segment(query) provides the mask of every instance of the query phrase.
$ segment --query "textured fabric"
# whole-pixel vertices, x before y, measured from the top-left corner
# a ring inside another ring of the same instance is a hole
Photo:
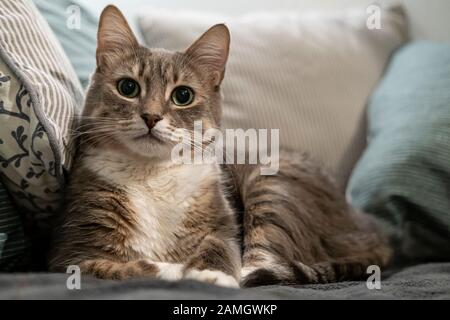
[[[200,13],[147,10],[138,16],[141,32],[149,47],[160,47],[175,50],[183,50],[211,25],[225,21],[231,32],[231,52],[223,85],[224,103],[224,128],[279,128],[282,144],[293,149],[307,151],[334,172],[340,184],[344,185],[351,169],[365,146],[364,115],[366,100],[379,80],[391,53],[404,42],[407,29],[404,16],[398,8],[396,10],[381,12],[382,28],[378,30],[369,30],[366,25],[367,16],[365,12],[352,11],[333,14],[315,13],[299,15],[295,13],[253,14],[237,18],[217,17]]]
[[[344,300],[355,299],[450,299],[450,264],[428,264],[411,267],[381,277],[381,290],[369,290],[365,281],[310,285],[306,285],[294,287],[282,286],[269,286],[240,290],[218,287],[202,283],[190,281],[184,281],[173,283],[148,279],[139,279],[124,281],[104,281],[85,276],[81,278],[81,290],[68,290],[66,285],[69,274],[0,274],[0,299],[144,299],[161,299],[165,300],[190,299],[235,299],[242,300],[249,299],[253,300],[274,299],[286,300],[291,299],[340,299]]]
[[[56,176],[55,167],[55,157],[50,147],[50,143],[42,125],[31,106],[31,98],[26,89],[8,67],[0,58],[0,115],[0,178],[11,192],[18,205],[27,213],[30,221],[34,219],[46,220],[51,212],[57,207],[60,197],[59,193],[61,186]]]
[[[70,167],[72,148],[66,148],[70,141],[70,130],[73,120],[73,115],[82,108],[83,93],[75,73],[62,48],[50,28],[31,1],[23,0],[1,0],[0,5],[0,23],[2,27],[0,31],[1,56],[5,62],[20,79],[31,96],[35,107],[35,112],[48,134],[56,155],[56,173],[61,175],[61,167]]]
[[[13,270],[21,266],[20,265],[25,259],[26,250],[28,246],[24,234],[22,223],[17,209],[14,207],[8,194],[2,183],[0,181],[0,271],[6,271]]]
[[[79,81],[63,51],[48,25],[30,0],[1,0],[0,5],[0,71],[2,78],[0,89],[0,171],[1,179],[10,192],[19,208],[27,215],[27,221],[35,225],[46,220],[59,204],[61,197],[60,190],[64,182],[63,170],[70,168],[74,146],[71,139],[71,129],[74,123],[74,116],[82,108],[83,94]]]
[[[74,68],[77,75],[83,86],[87,86],[91,75],[95,68],[96,37],[97,31],[98,20],[76,0],[60,0],[56,1],[40,0],[33,0],[36,6],[49,24],[62,46],[70,61]]]
[[[349,197],[354,205],[377,216],[382,220],[398,247],[399,253],[410,259],[450,259],[450,91],[450,45],[424,42],[416,42],[404,47],[395,55],[384,79],[373,95],[369,109],[370,143],[352,176],[348,191]]]
[[[7,234],[5,233],[0,233],[0,259],[1,259],[4,246],[5,243],[7,239]]]

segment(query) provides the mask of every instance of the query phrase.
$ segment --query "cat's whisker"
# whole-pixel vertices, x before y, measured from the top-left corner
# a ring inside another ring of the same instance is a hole
[[[73,129],[70,130],[72,131],[79,132],[83,132],[87,130],[91,130],[105,128],[110,128],[114,127],[117,128],[117,125],[113,124],[99,124],[95,125],[91,125],[77,128]],[[83,129],[84,128],[86,129]]]
[[[102,119],[109,120],[129,120],[126,118],[114,117],[96,116],[77,115],[76,115],[74,116],[68,116],[64,118],[69,119],[89,119],[104,120]]]
[[[80,149],[82,145],[86,152],[90,151],[94,146],[100,143],[101,144],[106,141],[107,138],[111,138],[111,135],[108,133],[101,133],[103,134],[93,136],[86,139],[80,142]]]
[[[69,132],[76,133],[85,132],[94,130],[98,130],[106,128],[117,128],[117,125],[109,124],[104,124],[104,125],[86,126],[82,128],[80,128],[70,129]]]
[[[90,130],[75,132],[70,133],[71,136],[74,137],[78,137],[89,134],[92,134],[104,132],[113,132],[117,131],[117,129],[113,127],[109,128],[98,128]]]
[[[169,139],[174,142],[188,142],[190,147],[194,147],[196,151],[204,151],[208,145],[215,142],[211,140],[199,142],[194,139],[193,140],[194,132],[194,131],[184,128],[177,128],[172,126],[168,126],[167,128],[168,130],[167,134],[169,135]]]
[[[134,122],[135,121],[121,120],[107,120],[101,121],[97,120],[95,121],[91,121],[82,123],[78,125],[78,127],[91,126],[109,124],[121,125],[126,124],[133,124]]]

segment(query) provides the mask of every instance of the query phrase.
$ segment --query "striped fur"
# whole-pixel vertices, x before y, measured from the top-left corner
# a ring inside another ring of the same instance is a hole
[[[306,155],[284,152],[281,156],[279,173],[273,176],[260,176],[258,166],[229,166],[229,171],[236,180],[236,190],[241,198],[244,212],[243,221],[243,256],[242,285],[247,286],[281,283],[288,284],[322,283],[363,278],[369,265],[386,266],[390,258],[391,252],[387,243],[369,216],[352,210],[346,202],[344,197],[326,173]]]
[[[228,30],[222,24],[211,28],[185,52],[176,53],[140,47],[122,15],[115,7],[109,6],[102,15],[99,32],[98,67],[88,94],[81,132],[80,149],[74,165],[66,201],[67,207],[56,229],[50,269],[63,272],[68,265],[78,264],[83,272],[102,278],[124,279],[132,277],[151,277],[170,280],[193,279],[225,286],[249,286],[278,283],[291,284],[325,282],[360,278],[368,264],[385,265],[390,254],[383,240],[367,217],[354,213],[322,170],[304,156],[282,155],[279,174],[272,176],[260,176],[258,166],[226,166],[221,168],[215,164],[190,165],[173,163],[169,158],[173,144],[162,135],[155,141],[154,137],[169,126],[187,129],[198,119],[212,127],[220,126],[220,85],[224,72],[229,40]],[[190,105],[182,109],[170,104],[170,91],[178,83],[191,85],[197,96]],[[134,98],[122,98],[115,86],[121,77],[137,79],[142,83],[140,94]],[[143,112],[158,115],[161,120],[149,130],[139,115]]]
[[[240,274],[240,249],[238,243],[238,230],[234,213],[224,194],[221,170],[217,165],[186,165],[173,163],[169,156],[175,142],[165,138],[170,127],[192,129],[194,120],[202,120],[205,126],[218,127],[220,118],[220,85],[228,53],[229,36],[226,27],[221,25],[213,27],[184,53],[172,53],[140,47],[122,14],[114,6],[108,6],[100,20],[97,56],[97,69],[88,93],[80,133],[80,148],[74,166],[66,198],[67,207],[56,230],[53,251],[50,261],[50,270],[63,271],[69,265],[79,265],[83,272],[103,278],[121,279],[146,276],[169,280],[194,279],[226,286],[238,286]],[[178,85],[189,85],[197,93],[192,105],[182,108],[170,103],[171,91]],[[121,78],[134,78],[141,84],[140,95],[136,99],[124,97],[116,88]],[[150,129],[142,118],[144,114],[158,115],[161,120]]]

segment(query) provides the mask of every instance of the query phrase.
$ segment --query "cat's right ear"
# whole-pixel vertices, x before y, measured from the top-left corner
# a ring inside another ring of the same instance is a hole
[[[104,64],[108,64],[112,57],[119,55],[123,55],[127,49],[133,49],[139,47],[138,42],[132,30],[126,20],[126,19],[118,8],[112,5],[108,5],[103,11],[101,15],[99,25],[97,37],[97,51],[96,55],[98,68]]]
[[[229,53],[230,41],[230,33],[227,27],[223,24],[217,24],[208,30],[196,41],[188,48],[185,52],[194,63],[196,65],[205,68],[210,71],[213,76],[214,85],[219,86],[224,77],[225,69]]]

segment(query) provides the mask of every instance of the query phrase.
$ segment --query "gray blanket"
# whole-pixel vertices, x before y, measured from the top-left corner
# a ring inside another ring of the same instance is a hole
[[[410,267],[382,277],[380,290],[369,290],[364,282],[345,282],[322,285],[311,285],[292,287],[271,286],[240,290],[221,288],[192,281],[184,281],[176,283],[141,279],[122,282],[110,281],[104,281],[88,277],[81,277],[81,290],[68,290],[66,286],[67,274],[0,274],[0,299],[450,299],[450,263],[442,264],[427,264]]]

